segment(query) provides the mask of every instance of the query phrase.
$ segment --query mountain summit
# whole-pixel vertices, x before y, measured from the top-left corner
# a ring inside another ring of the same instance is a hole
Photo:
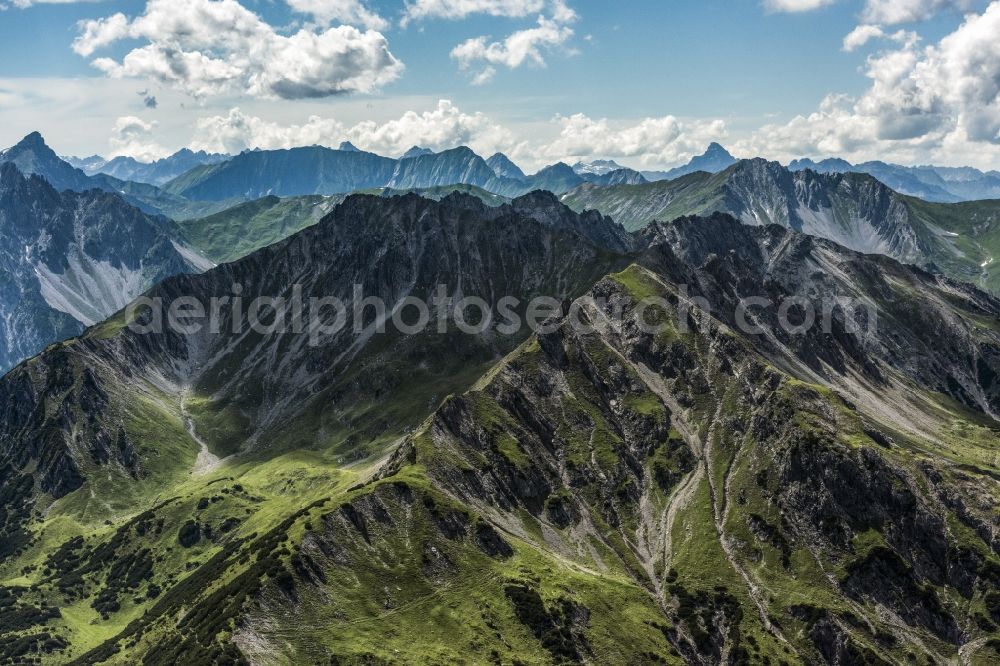
[[[526,176],[522,169],[502,153],[498,152],[486,160],[488,166],[495,172],[498,177],[519,180],[524,180]]]
[[[435,152],[429,149],[417,146],[413,146],[404,153],[399,159],[407,159],[427,155],[431,155]]]
[[[75,168],[60,158],[46,143],[42,135],[36,131],[29,134],[16,144],[0,153],[0,163],[13,163],[21,173],[28,175],[38,175],[43,177],[57,190],[66,190],[83,191],[99,187],[98,183],[90,179],[82,170]]]
[[[716,142],[711,142],[703,154],[694,157],[685,165],[663,172],[642,172],[649,181],[672,180],[688,174],[700,171],[711,173],[719,173],[739,161],[720,144]]]
[[[577,173],[584,176],[591,175],[602,176],[614,171],[620,170],[626,168],[611,160],[595,160],[590,162],[584,162],[580,161],[574,164],[572,168]]]

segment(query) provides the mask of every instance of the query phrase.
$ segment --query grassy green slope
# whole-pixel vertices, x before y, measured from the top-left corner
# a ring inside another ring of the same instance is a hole
[[[210,216],[182,221],[178,223],[186,239],[216,264],[234,261],[247,255],[254,251],[283,239],[319,221],[340,199],[320,196],[311,196],[282,199],[271,196],[238,205]]]
[[[1000,293],[1000,273],[995,262],[1000,261],[1000,201],[993,200],[943,204],[927,202],[913,197],[905,197],[906,203],[914,217],[939,236],[940,241],[948,247],[950,251],[941,252],[936,259],[944,270],[995,293]]]
[[[653,220],[668,221],[684,215],[720,211],[725,212],[720,189],[725,180],[724,175],[696,172],[671,181],[660,181],[635,185],[620,185],[608,187],[584,185],[564,195],[560,200],[574,210],[595,209],[610,216],[630,230],[641,229]]]

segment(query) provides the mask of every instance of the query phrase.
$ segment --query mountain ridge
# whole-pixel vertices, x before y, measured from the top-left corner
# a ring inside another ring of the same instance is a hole
[[[936,203],[955,203],[965,201],[1000,199],[1000,173],[995,171],[985,172],[969,167],[955,168],[931,166],[905,166],[877,161],[871,161],[855,164],[839,158],[828,158],[818,162],[808,159],[793,160],[788,166],[789,170],[796,171],[808,168],[821,173],[834,173],[857,172],[870,174],[898,192]]]
[[[148,163],[141,162],[129,156],[121,156],[108,160],[97,156],[81,159],[69,156],[64,160],[71,165],[82,170],[88,176],[103,174],[125,181],[131,181],[161,186],[197,166],[216,163],[231,159],[231,155],[210,153],[182,148],[171,155]]]
[[[0,496],[7,498],[0,572],[22,582],[7,595],[24,620],[15,631],[0,631],[2,650],[27,634],[26,654],[61,663],[378,662],[426,663],[473,659],[534,662],[711,664],[737,662],[874,663],[995,658],[993,606],[1000,564],[996,530],[995,414],[1000,406],[1000,302],[971,286],[774,225],[748,226],[725,214],[651,225],[636,237],[595,213],[578,216],[545,192],[494,209],[464,194],[444,198],[351,196],[316,225],[230,265],[161,283],[156,295],[232,295],[232,283],[246,284],[249,295],[282,294],[303,277],[305,295],[345,294],[343,285],[360,281],[391,302],[443,281],[469,294],[548,293],[561,284],[565,301],[544,330],[516,337],[328,335],[314,348],[285,336],[243,336],[229,331],[140,335],[119,315],[0,378]],[[835,310],[828,328],[791,332],[779,323],[782,299],[818,306],[835,296],[853,296],[878,307],[879,326]],[[763,335],[740,328],[733,305],[764,287],[773,304],[748,315]],[[639,309],[651,297],[665,302],[662,310]],[[628,237],[627,255],[611,251]]]
[[[599,188],[585,185],[562,197],[574,209],[595,208],[635,230],[654,220],[666,221],[687,215],[727,212],[752,225],[775,223],[836,241],[857,251],[886,254],[905,262],[947,272],[950,276],[997,290],[1000,284],[990,267],[990,258],[1000,251],[993,234],[1000,220],[1000,207],[994,202],[971,202],[951,204],[935,204],[900,195],[868,174],[846,173],[821,174],[810,170],[792,172],[778,164],[757,158],[742,161],[717,174],[696,172],[671,181],[661,181],[646,185]]]

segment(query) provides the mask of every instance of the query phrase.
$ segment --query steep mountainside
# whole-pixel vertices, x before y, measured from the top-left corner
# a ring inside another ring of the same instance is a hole
[[[59,193],[40,177],[24,177],[13,164],[0,165],[0,319],[4,323],[0,340],[0,372],[5,372],[16,363],[41,351],[45,346],[81,332],[83,328],[107,318],[145,290],[170,275],[207,269],[210,262],[177,241],[181,234],[167,219],[149,217],[114,195],[94,190],[81,194],[70,192]]]
[[[0,164],[12,163],[24,174],[36,174],[45,177],[53,187],[60,191],[64,190],[85,191],[89,189],[108,189],[106,180],[101,179],[93,180],[85,173],[60,159],[46,144],[40,133],[32,132],[14,146],[0,152]]]
[[[328,195],[384,186],[391,179],[397,160],[355,150],[333,150],[318,146],[285,150],[263,151],[246,151],[226,162],[198,167],[165,185],[166,191],[194,200],[209,201],[270,196]]]
[[[231,296],[234,283],[252,295],[338,295],[351,305],[350,283],[391,300],[447,285],[467,296],[550,294],[567,300],[539,335],[451,333],[381,334],[370,317],[360,333],[323,334],[317,347],[289,332],[235,333],[228,317],[218,331],[138,335],[119,316],[13,370],[0,383],[0,497],[3,501],[0,654],[11,661],[35,656],[47,663],[672,663],[994,663],[1000,656],[999,540],[1000,302],[967,285],[775,226],[749,227],[723,215],[652,226],[633,239],[598,214],[575,215],[548,195],[537,194],[494,209],[471,197],[350,197],[322,221],[287,240],[203,275],[168,279],[152,295]],[[792,319],[834,297],[856,298],[861,311],[834,310],[827,327],[791,332],[778,325],[781,299],[795,298]],[[766,296],[775,305],[751,311],[757,334],[744,331],[733,308],[745,296]],[[639,307],[653,296],[667,307]]]
[[[519,180],[523,180],[527,177],[522,170],[504,154],[497,153],[487,159],[487,164],[495,173],[498,177]]]
[[[1000,242],[995,238],[1000,224],[1000,202],[979,202],[953,205],[931,204],[896,193],[872,177],[862,174],[819,174],[809,170],[794,173],[773,162],[758,159],[742,161],[719,174],[696,173],[674,180],[643,185],[602,188],[584,185],[563,197],[564,203],[577,210],[594,208],[635,230],[654,220],[668,221],[682,215],[727,212],[752,225],[777,224],[826,238],[861,252],[885,254],[898,260],[942,270],[953,277],[995,290],[1000,289],[1000,276],[991,270],[992,258],[1000,255]]]
[[[874,161],[853,165],[845,160],[836,158],[828,158],[818,162],[808,159],[795,160],[788,165],[793,172],[808,169],[822,173],[838,173],[857,172],[871,175],[898,192],[928,201],[941,203],[993,199],[1000,199],[1000,172],[985,172],[969,167],[954,168],[950,167],[924,166],[910,167]]]
[[[122,156],[108,160],[92,157],[84,159],[66,158],[67,162],[80,169],[88,176],[104,174],[123,180],[160,186],[198,166],[209,164],[215,164],[231,159],[230,155],[210,153],[203,151],[195,152],[185,148],[167,157],[148,163],[140,162],[132,157]]]
[[[461,183],[472,185],[497,193],[511,188],[511,184],[504,183],[487,164],[484,160],[467,147],[461,147],[450,150],[419,156],[399,161],[396,165],[395,170],[385,186],[391,189],[402,189],[423,188]]]
[[[178,226],[186,240],[214,263],[223,263],[237,260],[255,251],[284,239],[306,227],[316,223],[344,198],[340,197],[306,196],[281,199],[275,196],[270,196],[245,203],[207,217],[178,222]]]

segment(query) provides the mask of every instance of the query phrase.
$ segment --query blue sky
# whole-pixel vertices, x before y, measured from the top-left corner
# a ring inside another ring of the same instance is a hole
[[[999,167],[1000,48],[975,42],[1000,35],[1000,5],[972,0],[781,0],[709,2],[647,0],[619,3],[585,0],[238,0],[173,0],[168,12],[145,0],[46,3],[29,0],[0,0],[0,127],[0,145],[9,145],[36,128],[63,154],[132,154],[147,160],[187,145],[218,151],[349,140],[379,152],[401,151],[409,137],[438,149],[460,141],[483,151],[502,150],[531,168],[559,159],[610,157],[634,167],[666,167],[683,161],[716,139],[741,156],[756,154],[783,160],[805,155]],[[227,75],[162,76],[163,60],[128,66],[127,56],[143,49],[208,53]],[[185,19],[203,27],[203,11],[218,12],[215,43],[181,44]],[[116,27],[118,35],[81,49],[87,20]],[[527,57],[519,58],[513,45],[541,26],[547,33]],[[353,54],[349,68],[331,57],[326,46],[343,47]],[[862,25],[869,38],[845,50],[845,37]],[[277,41],[265,55],[248,53],[262,37]],[[319,34],[325,45],[302,46]],[[258,16],[249,29],[243,9]],[[306,61],[303,73],[284,75]]]

